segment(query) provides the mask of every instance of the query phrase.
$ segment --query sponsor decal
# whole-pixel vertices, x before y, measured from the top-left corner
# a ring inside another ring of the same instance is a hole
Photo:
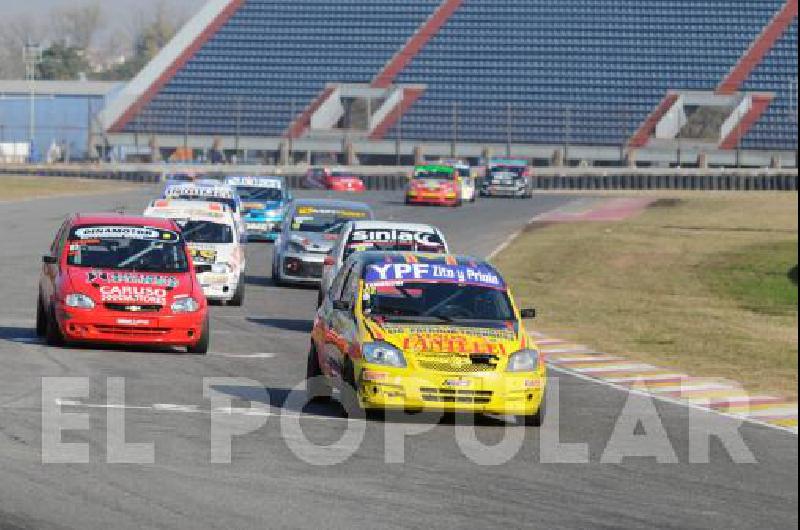
[[[82,240],[115,239],[124,239],[145,240],[169,242],[178,242],[179,236],[176,232],[147,227],[131,226],[93,226],[74,229],[74,234],[77,239]]]
[[[467,387],[471,385],[471,381],[462,379],[451,379],[444,381],[443,386],[452,387]]]
[[[422,326],[418,325],[410,326],[402,326],[390,324],[382,326],[386,332],[390,334],[426,335],[431,334],[462,334],[471,336],[488,338],[507,341],[516,339],[513,330],[482,328],[472,328],[466,329],[462,327],[440,326]]]
[[[146,319],[138,319],[122,318],[118,318],[116,323],[120,325],[135,326],[150,326],[150,321]]]
[[[172,186],[167,189],[165,194],[167,198],[192,197],[206,197],[224,199],[234,199],[233,191],[229,189],[220,187],[183,186]]]
[[[283,189],[282,183],[281,179],[250,177],[230,177],[226,180],[228,184],[234,186],[241,186],[265,188],[278,189]]]
[[[127,284],[150,285],[159,287],[172,288],[178,287],[180,283],[178,278],[171,276],[146,274],[123,272],[89,271],[87,274],[87,283]]]
[[[387,264],[373,264],[368,267],[365,277],[365,283],[379,283],[412,281],[427,282],[437,282],[466,284],[499,289],[505,288],[505,283],[492,268],[484,266],[474,266],[419,263],[389,263]]]
[[[134,303],[148,305],[166,305],[167,290],[163,288],[158,288],[146,286],[112,285],[105,285],[100,287],[101,300],[104,302],[125,303]]]
[[[312,215],[316,214],[325,215],[331,215],[343,218],[353,219],[366,218],[368,214],[366,211],[350,210],[326,209],[322,209],[314,207],[301,207],[296,211],[300,215]]]
[[[217,251],[213,249],[205,248],[196,248],[192,247],[194,248],[190,248],[190,252],[192,259],[195,264],[212,264],[216,262],[217,255]]]
[[[427,232],[416,231],[397,229],[369,229],[365,230],[356,230],[351,233],[349,246],[379,245],[382,243],[393,243],[406,244],[410,246],[443,247],[443,243],[437,234],[431,231]]]
[[[403,337],[402,347],[403,351],[445,354],[471,354],[475,353],[497,355],[505,355],[506,349],[504,343],[494,342],[481,337],[444,334],[415,334]]]

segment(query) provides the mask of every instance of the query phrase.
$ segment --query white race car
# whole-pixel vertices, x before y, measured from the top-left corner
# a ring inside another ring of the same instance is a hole
[[[425,224],[415,224],[402,222],[365,220],[363,221],[350,221],[344,226],[336,242],[324,261],[322,279],[318,296],[318,307],[322,303],[333,281],[342,265],[353,253],[361,251],[396,251],[425,252],[439,254],[449,253],[449,247],[443,234],[438,228]]]
[[[228,206],[215,202],[157,199],[144,212],[144,216],[173,219],[181,228],[182,234],[187,242],[198,279],[208,300],[223,302],[236,306],[242,306],[245,294],[245,274],[246,264],[245,251],[239,226],[233,213]]]
[[[241,199],[235,189],[231,186],[215,180],[207,179],[202,179],[197,181],[172,185],[167,187],[164,192],[163,198],[168,199],[176,199],[194,201],[200,201],[220,203],[226,205],[232,213],[239,229],[240,234],[245,238],[245,224],[243,218]]]
[[[449,165],[455,170],[460,184],[461,192],[461,200],[464,202],[475,202],[477,197],[477,191],[476,180],[471,167],[468,163],[462,160],[445,159],[438,162],[443,165]]]

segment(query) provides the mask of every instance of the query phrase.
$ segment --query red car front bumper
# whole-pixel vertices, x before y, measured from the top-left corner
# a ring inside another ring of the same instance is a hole
[[[351,192],[365,192],[365,186],[363,181],[357,180],[331,180],[328,184],[328,189],[332,191]]]
[[[176,346],[194,346],[200,339],[207,321],[207,315],[205,310],[183,315],[140,314],[111,312],[104,310],[77,310],[61,306],[57,311],[56,318],[65,340],[70,341],[122,344]]]
[[[459,204],[459,197],[455,194],[447,192],[436,193],[426,192],[408,192],[406,196],[406,201],[410,204],[423,204],[445,206],[455,206]]]

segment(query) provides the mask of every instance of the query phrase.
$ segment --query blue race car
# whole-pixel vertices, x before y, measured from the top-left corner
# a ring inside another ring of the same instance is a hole
[[[287,206],[292,199],[291,193],[287,187],[284,177],[266,177],[230,176],[225,179],[225,183],[235,188],[242,201],[242,207],[243,219],[247,235],[250,240],[274,241],[279,234]]]

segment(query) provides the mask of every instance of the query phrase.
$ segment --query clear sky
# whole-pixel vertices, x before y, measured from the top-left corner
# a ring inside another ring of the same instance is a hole
[[[42,24],[47,24],[53,8],[67,7],[84,4],[98,3],[102,7],[104,15],[105,32],[110,33],[128,30],[141,13],[153,12],[157,5],[162,4],[172,13],[183,13],[182,19],[188,18],[198,10],[207,0],[26,0],[22,1],[12,0],[0,0],[0,10],[12,17],[23,16],[31,18]]]
[[[204,4],[206,0],[100,0],[99,2],[108,13],[118,17],[132,10],[143,9],[151,9],[158,4],[162,3],[168,6],[175,6],[195,10]],[[25,13],[32,15],[42,13],[44,17],[51,8],[75,5],[81,3],[89,3],[89,1],[83,2],[79,0],[26,0],[22,3],[11,0],[0,0],[3,11],[14,13]]]

